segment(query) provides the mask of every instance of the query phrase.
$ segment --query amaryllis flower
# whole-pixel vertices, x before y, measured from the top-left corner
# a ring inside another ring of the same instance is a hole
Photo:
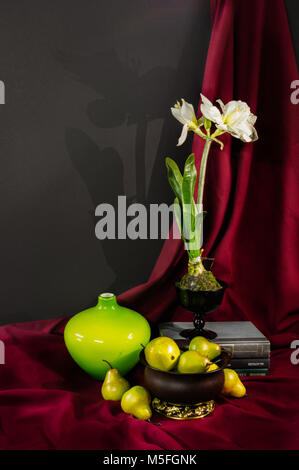
[[[221,108],[222,112],[208,100],[205,96],[201,94],[202,102],[200,108],[203,116],[213,122],[220,131],[227,132],[231,134],[234,137],[238,138],[244,142],[250,142],[255,141],[259,138],[254,127],[257,117],[251,113],[249,106],[244,101],[230,101],[225,105],[221,100],[217,100]]]
[[[189,130],[202,132],[199,129],[200,125],[203,125],[201,120],[197,120],[194,109],[192,104],[189,103],[182,99],[182,105],[178,102],[170,109],[173,115],[183,126],[182,132],[177,144],[177,147],[181,145],[185,142]]]

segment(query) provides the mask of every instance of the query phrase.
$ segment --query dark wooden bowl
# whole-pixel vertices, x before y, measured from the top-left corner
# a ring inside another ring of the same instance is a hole
[[[152,398],[156,397],[169,403],[187,405],[195,404],[212,400],[221,392],[224,382],[224,374],[223,370],[228,364],[230,360],[230,354],[224,350],[213,362],[217,364],[219,368],[213,371],[194,374],[183,374],[172,371],[165,372],[154,368],[147,364],[143,350],[140,354],[140,362],[145,366],[144,371],[144,384],[146,388],[151,394]]]

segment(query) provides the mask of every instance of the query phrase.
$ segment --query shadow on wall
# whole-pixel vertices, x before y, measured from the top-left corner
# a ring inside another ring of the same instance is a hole
[[[80,174],[86,185],[93,203],[94,209],[99,203],[104,202],[112,205],[115,209],[116,219],[117,213],[118,195],[124,195],[123,170],[123,163],[117,151],[112,148],[106,148],[101,151],[97,145],[83,131],[76,129],[67,129],[65,134],[67,148],[74,166]],[[150,268],[146,266],[147,258],[141,255],[144,254],[144,240],[116,239],[105,239],[100,241],[103,247],[103,251],[108,265],[112,268],[116,275],[115,281],[109,286],[109,290],[117,293],[120,289],[125,290],[131,287],[132,277],[134,278],[135,262],[145,259],[145,268]],[[107,175],[114,175],[112,179],[113,183],[107,185]],[[136,201],[136,197],[132,198],[127,198],[127,206]],[[91,215],[96,225],[97,219],[93,211]]]
[[[85,57],[58,52],[58,61],[82,83],[99,94],[100,98],[87,104],[87,114],[91,122],[100,129],[117,127],[125,122],[136,127],[134,154],[135,158],[136,196],[127,199],[127,206],[133,202],[141,203],[147,206],[152,203],[172,203],[172,195],[168,185],[164,162],[164,158],[172,148],[171,154],[177,161],[184,160],[190,149],[186,144],[183,150],[175,147],[181,128],[170,116],[170,106],[182,95],[192,102],[198,102],[209,37],[205,30],[201,35],[197,28],[195,18],[193,27],[185,46],[177,70],[167,67],[160,66],[140,75],[138,62],[122,63],[114,50],[107,50],[104,54]],[[116,208],[118,195],[124,195],[124,176],[123,159],[113,147],[101,149],[82,129],[66,129],[65,137],[67,149],[74,166],[81,176],[91,197],[94,207],[103,202],[111,204]],[[162,247],[163,240],[150,241],[142,240],[106,240],[101,241],[107,262],[115,274],[116,279],[109,289],[119,293],[133,286],[138,280],[139,273],[139,282],[146,280]],[[145,154],[148,123],[156,119],[163,119],[163,126],[148,190],[146,193],[146,171]],[[190,50],[197,50],[197,56],[194,62],[194,54],[190,54]],[[112,77],[119,77],[116,87]],[[107,183],[107,174],[113,183]],[[94,212],[92,216],[96,223]]]

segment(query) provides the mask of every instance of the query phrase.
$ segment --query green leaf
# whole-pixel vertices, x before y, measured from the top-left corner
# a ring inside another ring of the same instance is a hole
[[[191,203],[191,201],[194,201],[194,192],[197,175],[197,171],[195,165],[195,161],[194,154],[191,154],[187,159],[185,163],[184,170],[182,185],[182,191],[183,201],[188,202],[186,203]]]
[[[187,238],[186,240],[184,231],[183,222],[183,213],[181,205],[178,199],[179,198],[175,198],[174,203],[174,213],[176,220],[178,226],[181,234],[182,239],[185,245],[185,247],[188,253],[189,258],[195,258],[201,255],[201,229],[202,217],[204,213],[198,214],[199,219],[197,219],[197,224],[199,221],[199,225],[197,225],[197,229],[194,234],[193,240],[190,242]]]
[[[176,197],[174,201],[174,212],[177,223],[178,226],[183,240],[185,243],[185,240],[183,230],[182,211],[180,203],[178,198]]]
[[[168,180],[171,187],[175,195],[179,200],[181,203],[182,199],[182,188],[181,190],[182,182],[182,175],[175,161],[168,157],[165,160],[168,176]]]
[[[192,258],[200,256],[201,242],[201,237],[202,215],[198,214],[194,198],[194,193],[197,176],[195,164],[194,154],[191,154],[187,159],[185,163],[183,177],[175,162],[169,158],[166,159],[166,165],[168,172],[168,180],[176,196],[174,203],[174,212],[179,229],[186,248],[188,252],[189,257]]]

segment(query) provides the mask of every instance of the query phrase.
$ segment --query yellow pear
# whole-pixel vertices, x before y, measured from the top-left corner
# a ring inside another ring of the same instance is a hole
[[[207,357],[201,355],[196,351],[184,351],[179,358],[177,369],[179,373],[201,373],[206,371],[209,361]]]
[[[246,393],[246,389],[239,378],[238,374],[233,370],[231,369],[223,369],[224,373],[224,384],[221,393],[225,394],[223,395],[228,395],[236,397],[241,397],[245,395]]]
[[[124,412],[132,415],[137,418],[141,420],[147,420],[151,418],[152,412],[150,406],[151,398],[149,392],[143,387],[138,385],[133,387],[126,391],[122,397],[121,402],[121,407]]]
[[[178,346],[174,340],[170,338],[162,336],[154,339],[149,342],[145,348],[144,352],[147,363],[152,367],[164,371],[168,371],[174,368],[180,355],[180,350]]]
[[[207,357],[211,361],[215,359],[216,357],[220,355],[221,351],[221,346],[215,343],[209,341],[205,338],[201,336],[197,336],[192,339],[189,345],[189,350],[193,350],[197,351],[202,355]]]
[[[130,387],[129,382],[119,373],[118,369],[114,368],[106,361],[103,362],[107,362],[110,368],[106,373],[105,378],[102,385],[101,390],[102,395],[105,400],[110,400],[117,401],[121,400],[122,396]]]
[[[234,370],[226,368],[227,369],[223,369],[224,375],[224,384],[221,393],[225,394],[230,394],[230,392],[234,386],[238,381],[238,376],[236,372]]]
[[[230,393],[231,396],[239,398],[245,396],[246,394],[246,389],[242,382],[239,379],[239,381],[233,388]]]

